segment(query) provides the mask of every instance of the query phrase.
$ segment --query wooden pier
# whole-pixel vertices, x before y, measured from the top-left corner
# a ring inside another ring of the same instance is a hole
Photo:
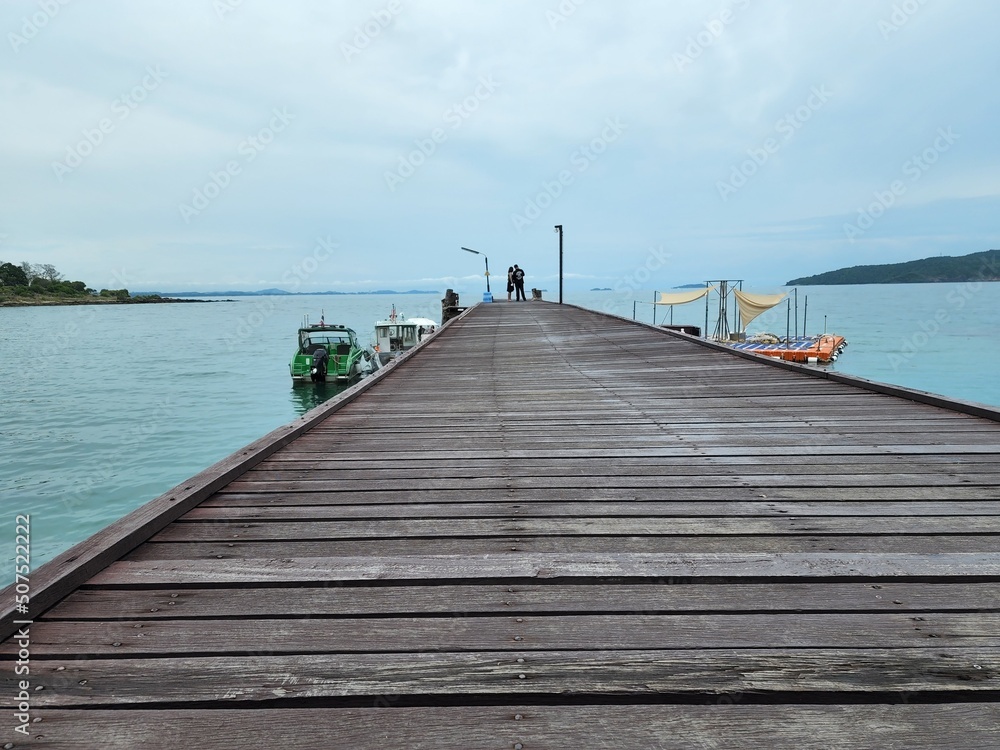
[[[1000,735],[1000,417],[993,410],[864,383],[725,351],[670,332],[565,305],[535,302],[476,305],[396,364],[174,489],[33,573],[30,613],[15,613],[11,588],[0,602],[2,748],[308,748],[397,749],[766,748],[997,748]],[[16,676],[19,626],[29,628],[30,676]],[[29,709],[28,735],[16,731],[20,685],[26,678]]]

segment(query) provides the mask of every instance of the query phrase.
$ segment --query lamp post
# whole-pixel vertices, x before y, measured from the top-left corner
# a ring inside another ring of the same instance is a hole
[[[487,290],[483,298],[483,302],[492,302],[492,296],[490,288],[489,276],[490,276],[488,264],[488,257],[478,251],[465,247],[461,247],[462,250],[478,255],[483,255],[485,261],[487,286]]]
[[[555,230],[559,235],[559,304],[563,304],[563,225],[555,225]]]

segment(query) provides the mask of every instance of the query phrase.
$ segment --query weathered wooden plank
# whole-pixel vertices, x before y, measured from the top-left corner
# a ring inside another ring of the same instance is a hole
[[[662,428],[654,431],[649,427],[643,431],[615,437],[614,442],[620,447],[632,446],[669,445],[679,442],[688,442],[700,447],[760,448],[768,451],[773,447],[784,447],[820,453],[827,447],[838,449],[851,445],[867,446],[873,448],[900,443],[904,437],[906,446],[928,446],[928,452],[936,452],[941,445],[960,446],[983,446],[994,452],[997,438],[993,431],[919,432],[903,436],[891,431],[891,426],[882,421],[883,430],[852,433],[831,432],[803,434],[790,430],[764,435],[737,431],[724,425],[721,418],[716,431],[705,431],[690,435]],[[585,432],[574,435],[550,436],[541,430],[534,434],[519,436],[516,447],[520,450],[580,449],[593,451],[593,446],[605,446],[610,441],[588,436]],[[300,449],[326,451],[332,448],[381,450],[389,445],[388,436],[367,440],[344,434],[326,434],[319,432],[304,439]],[[449,434],[456,440],[473,440],[473,435]],[[664,426],[672,419],[672,415],[665,415],[662,419]],[[440,428],[452,432],[452,425],[442,424]],[[483,418],[487,416],[477,411],[476,416]],[[433,432],[426,437],[433,438]]]
[[[908,471],[997,471],[1000,466],[1000,454],[927,454],[905,457],[882,454],[825,455],[820,457],[803,453],[794,455],[738,456],[699,456],[700,462],[707,466],[738,467],[750,466],[787,467],[809,466],[819,474],[835,467],[866,467],[872,464],[903,466]],[[281,451],[255,467],[254,472],[298,470],[347,470],[400,471],[400,459],[382,459],[376,456],[347,458],[340,454],[328,455],[312,453],[299,454]],[[624,467],[653,467],[657,468],[690,466],[691,456],[597,456],[590,458],[579,456],[555,457],[535,455],[517,460],[510,468],[551,469],[574,470],[591,466],[607,467],[619,471]],[[511,460],[509,456],[500,454],[479,457],[474,460],[446,455],[439,457],[432,452],[414,452],[407,461],[407,470],[426,468],[437,469],[466,469],[473,463],[487,472],[506,469]]]
[[[615,466],[613,462],[582,462],[577,465],[555,464],[513,464],[494,467],[476,465],[454,466],[415,466],[407,468],[406,477],[411,480],[440,479],[464,483],[468,479],[478,479],[484,475],[495,475],[499,468],[507,478],[561,477],[573,479],[582,478],[604,478],[610,475],[640,475],[645,478],[682,476],[693,477],[737,476],[743,479],[774,475],[799,477],[799,481],[811,485],[821,481],[828,484],[838,483],[843,476],[906,475],[917,478],[932,474],[960,474],[975,480],[982,474],[1000,478],[1000,463],[938,466],[887,462],[879,464],[804,464],[730,466],[708,462],[694,466],[683,463],[637,466]],[[346,482],[391,480],[400,476],[400,466],[372,467],[344,467],[328,464],[251,470],[242,477],[247,481],[289,481],[310,480]]]
[[[945,553],[996,553],[998,539],[991,535],[893,535],[871,536],[776,535],[772,536],[582,536],[547,537],[532,536],[395,538],[387,539],[239,541],[146,543],[121,559],[129,561],[176,560],[214,560],[216,565],[226,565],[231,560],[246,558],[274,559],[312,557],[332,558],[355,557],[458,555],[493,555],[504,556],[538,553],[586,553],[590,554],[651,553],[682,555],[709,553],[785,553],[820,552],[866,553],[872,551],[929,555]]]
[[[591,611],[627,613],[734,612],[846,612],[938,612],[961,611],[1000,612],[1000,583],[794,583],[688,584],[668,582],[646,584],[572,584],[550,585],[496,584],[372,587],[323,587],[228,589],[179,588],[138,590],[124,589],[79,589],[46,613],[43,620],[206,618],[231,617],[337,615],[504,614],[578,612]]]
[[[227,654],[375,653],[449,651],[509,651],[697,649],[709,644],[714,649],[786,648],[877,648],[1000,647],[1000,613],[925,613],[895,613],[720,614],[652,615],[639,613],[561,616],[541,615],[503,616],[328,618],[282,616],[258,619],[39,622],[31,626],[31,654],[37,658],[146,655],[219,656]],[[10,641],[0,647],[1,657],[16,658],[18,645]]]
[[[530,397],[533,405],[532,417],[558,416],[580,406],[585,418],[608,412],[627,417],[648,416],[646,409],[654,411],[653,416],[664,415],[674,411],[681,411],[695,416],[697,412],[717,411],[732,410],[734,397],[740,399],[739,407],[756,409],[760,415],[778,408],[790,417],[800,419],[829,414],[873,413],[902,414],[908,410],[904,404],[888,404],[877,395],[858,391],[835,394],[781,392],[777,390],[761,391],[759,395],[736,393],[719,395],[718,390],[703,389],[698,393],[671,393],[661,388],[652,399],[648,393],[641,403],[624,405],[622,397],[607,397],[604,390],[591,386],[590,388],[571,391],[567,388],[552,391],[553,397],[548,400],[517,391],[510,391],[509,397]],[[392,405],[397,418],[400,414],[427,416],[434,414],[427,401],[447,401],[447,394],[440,394],[437,399],[428,398],[394,401]],[[477,390],[464,394],[451,390],[451,414],[456,415],[483,413],[483,405],[468,397],[481,391]],[[609,373],[600,373],[603,378],[611,377]]]
[[[860,440],[873,432],[883,433],[889,430],[903,440],[922,433],[939,434],[955,434],[983,432],[976,424],[945,422],[934,424],[915,423],[883,417],[867,421],[843,419],[824,419],[813,424],[789,421],[765,425],[726,421],[721,414],[718,420],[694,422],[688,413],[673,413],[660,418],[646,417],[615,425],[607,425],[609,417],[596,421],[590,421],[583,417],[573,421],[568,410],[566,418],[528,425],[508,423],[500,414],[490,420],[496,424],[502,424],[505,436],[529,439],[538,435],[565,438],[577,437],[582,434],[591,438],[602,438],[611,443],[614,439],[640,435],[672,434],[694,439],[703,434],[727,433],[731,438],[752,431],[757,434],[781,434],[789,431],[804,432],[818,439],[833,430],[842,435],[850,435]],[[380,420],[374,425],[354,426],[340,422],[325,426],[313,436],[314,440],[339,440],[348,435],[365,444],[388,443],[385,432],[421,439],[434,436],[441,428],[440,418],[425,417],[402,420],[398,416],[396,420]],[[453,425],[448,433],[488,443],[497,435],[488,426]]]
[[[848,444],[802,447],[794,445],[735,446],[715,445],[710,446],[668,445],[639,445],[622,448],[615,445],[606,445],[600,455],[609,458],[639,457],[647,458],[696,456],[700,458],[735,457],[807,456],[815,459],[815,447],[825,456],[937,456],[948,457],[980,455],[994,456],[1000,454],[1000,442],[965,445],[940,444],[936,445],[913,444],[896,440],[876,445]],[[534,450],[524,450],[516,446],[484,445],[480,443],[467,447],[437,443],[413,446],[405,451],[397,443],[381,447],[376,457],[369,451],[349,447],[336,451],[337,460],[363,461],[367,458],[390,461],[412,461],[449,459],[475,461],[488,459],[530,460],[540,458],[587,458],[594,455],[592,451],[578,448],[550,449],[541,454]],[[276,459],[302,460],[329,456],[318,439],[308,446],[302,437],[273,458]]]
[[[704,407],[704,418],[717,415],[722,409],[739,407],[741,419],[758,421],[784,419],[813,420],[818,415],[860,412],[859,407],[870,406],[869,413],[881,413],[934,420],[940,416],[952,416],[957,413],[891,399],[856,388],[808,389],[784,383],[763,383],[753,386],[728,378],[711,380],[706,370],[688,370],[689,385],[675,386],[665,379],[682,376],[683,371],[668,367],[658,375],[648,377],[641,371],[628,366],[618,371],[618,383],[611,372],[595,373],[595,377],[578,374],[566,378],[554,377],[543,387],[522,387],[523,373],[509,373],[514,382],[505,385],[506,373],[494,365],[463,355],[463,367],[474,376],[463,383],[453,370],[449,372],[448,391],[433,390],[433,367],[414,367],[407,371],[411,385],[406,391],[383,392],[378,399],[391,407],[394,414],[428,415],[433,413],[426,405],[446,401],[451,397],[457,414],[478,405],[481,411],[499,411],[509,402],[529,400],[538,410],[510,411],[511,421],[551,418],[567,410],[567,404],[579,405],[584,416],[613,412],[619,418],[632,418],[646,409],[695,411],[692,406]],[[488,372],[491,399],[476,404],[474,397],[482,393],[482,376]],[[566,364],[554,361],[554,372]],[[730,363],[720,363],[720,368],[728,371]]]
[[[199,523],[173,523],[150,539],[155,542],[308,539],[340,539],[461,536],[465,537],[522,535],[545,536],[729,535],[736,536],[786,534],[852,535],[857,534],[991,534],[1000,542],[1000,516],[868,517],[816,516],[789,515],[771,518],[739,517],[716,518],[668,517],[569,517],[547,518],[513,516],[489,518],[431,518],[283,521],[226,521]]]
[[[757,486],[780,487],[802,486],[802,476],[774,474],[758,475],[656,476],[650,477],[632,475],[597,477],[537,477],[493,476],[462,479],[462,485],[471,489],[502,490],[507,488],[537,490],[548,488],[661,488],[665,490],[694,486],[713,487]],[[353,491],[368,488],[378,490],[432,490],[447,489],[456,483],[449,479],[408,479],[404,476],[392,479],[355,480],[321,479],[278,481],[258,481],[243,476],[228,483],[229,491],[280,493],[303,491]],[[870,475],[850,475],[837,477],[836,482],[841,487],[944,487],[972,484],[988,488],[1000,487],[1000,475],[976,474],[965,476],[934,474],[874,474]],[[810,485],[827,483],[821,478],[814,478]]]
[[[744,697],[739,695],[718,706],[650,705],[635,706],[609,705],[565,706],[552,705],[460,706],[446,708],[392,707],[393,700],[382,696],[365,708],[259,709],[206,710],[202,709],[80,711],[49,709],[38,712],[43,727],[36,727],[30,747],[40,750],[77,750],[88,746],[109,750],[178,750],[217,750],[222,747],[284,747],[292,737],[297,750],[329,750],[332,737],[341,746],[359,750],[409,750],[434,747],[443,750],[502,750],[515,747],[573,750],[584,748],[738,750],[762,745],[770,750],[868,750],[872,748],[993,750],[1000,727],[1000,706],[978,703],[960,703],[929,705],[837,705],[811,706],[727,705]]]
[[[312,698],[449,695],[541,696],[608,695],[627,693],[635,699],[666,694],[705,696],[756,693],[839,694],[946,693],[957,698],[1000,689],[1000,650],[993,648],[943,648],[849,649],[800,649],[596,651],[545,651],[437,652],[394,654],[330,654],[159,658],[155,660],[122,658],[81,660],[69,658],[36,661],[34,679],[43,689],[33,695],[37,710],[66,706],[118,706],[202,702],[235,707],[248,700],[257,703]],[[13,695],[14,675],[6,671],[0,678],[3,695]]]
[[[944,501],[962,500],[981,501],[984,509],[993,507],[992,503],[1000,498],[1000,488],[965,485],[946,487],[910,487],[902,488],[880,487],[775,487],[761,483],[754,487],[746,486],[730,487],[630,488],[547,488],[543,491],[530,488],[508,489],[502,495],[491,489],[469,489],[456,486],[431,491],[335,490],[269,494],[235,492],[224,488],[203,502],[199,507],[238,505],[243,506],[351,504],[451,502],[490,503],[505,500],[521,502],[544,501],[578,501],[585,502],[623,500],[628,502],[679,501],[714,503],[746,499],[755,501],[760,499],[785,500],[792,502],[806,501],[861,502],[868,501],[909,502],[925,500]]]
[[[559,434],[593,430],[596,435],[628,435],[636,432],[652,435],[663,433],[695,436],[705,432],[719,431],[735,438],[753,432],[772,434],[793,430],[805,438],[820,437],[834,425],[836,432],[861,436],[865,427],[877,433],[899,434],[908,439],[917,437],[920,432],[959,436],[973,432],[984,432],[965,422],[943,419],[921,428],[912,425],[912,415],[903,410],[881,410],[878,404],[861,404],[832,406],[813,412],[806,418],[790,409],[782,415],[783,419],[762,425],[745,412],[741,418],[726,419],[733,413],[733,404],[706,406],[693,399],[667,407],[640,403],[641,410],[615,410],[610,403],[606,409],[592,410],[587,408],[591,394],[581,394],[580,398],[534,411],[537,424],[530,425],[520,421],[507,422],[503,410],[475,409],[448,411],[454,420],[452,429],[464,435],[489,437],[488,424],[502,425],[518,436],[550,430]],[[407,413],[405,409],[379,423],[408,432],[425,433],[433,431],[435,408],[448,406],[448,402],[436,402],[429,398],[421,411]],[[350,425],[338,423],[323,427],[314,437],[334,439],[353,429]],[[742,408],[768,412],[780,410],[777,404],[762,400],[757,403],[745,404]],[[386,437],[369,427],[356,431],[364,438],[376,440]],[[476,422],[476,415],[488,420]],[[512,398],[510,407],[517,407]]]
[[[360,558],[241,559],[228,561],[224,568],[215,561],[118,561],[93,577],[88,583],[94,585],[309,582],[340,581],[597,578],[602,577],[663,578],[676,577],[689,578],[889,578],[918,576],[923,578],[1000,577],[1000,555],[987,553],[951,553],[932,556],[896,553],[792,553],[758,554],[693,553],[682,556],[648,553],[596,554],[561,554],[523,553],[500,559],[461,555]]]
[[[416,747],[433,747],[442,750],[494,750],[519,747],[558,750],[605,747],[623,748],[697,748],[705,750],[742,750],[765,743],[770,750],[870,750],[875,747],[911,750],[939,750],[946,747],[967,750],[993,750],[1000,725],[1000,709],[994,705],[959,703],[936,705],[854,705],[804,706],[716,705],[712,706],[616,705],[560,706],[530,705],[435,708],[386,708],[394,702],[383,697],[367,708],[319,708],[261,712],[242,709],[219,711],[191,709],[78,712],[54,709],[38,712],[44,726],[30,747],[48,750],[76,750],[86,746],[117,750],[132,750],[138,746],[152,750],[216,750],[221,747],[282,747],[293,737],[298,750],[329,750],[331,737],[336,737],[338,744],[358,750],[411,750]]]
[[[438,502],[379,504],[247,506],[231,504],[203,504],[184,515],[178,522],[194,522],[362,519],[423,518],[564,517],[589,517],[604,518],[627,517],[676,518],[689,517],[720,517],[725,518],[798,516],[899,517],[915,516],[919,517],[1000,516],[1000,503],[903,501],[891,502],[868,501],[814,502],[804,500],[800,502],[760,500],[756,502],[664,502],[660,501],[630,502],[572,501],[556,502],[541,500],[509,502],[498,500],[494,502]]]

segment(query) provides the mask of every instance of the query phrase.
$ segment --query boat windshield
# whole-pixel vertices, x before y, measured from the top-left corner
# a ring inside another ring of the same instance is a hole
[[[340,345],[352,345],[351,337],[347,333],[331,332],[310,332],[301,334],[301,347],[304,349],[313,348],[320,345],[330,349],[335,349]]]

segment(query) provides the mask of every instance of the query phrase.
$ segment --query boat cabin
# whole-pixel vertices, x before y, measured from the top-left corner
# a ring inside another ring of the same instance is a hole
[[[320,347],[325,347],[330,355],[348,355],[357,345],[354,331],[344,326],[328,325],[330,326],[312,326],[299,329],[299,349],[301,354],[311,355]]]
[[[394,352],[403,351],[412,347],[418,343],[419,337],[418,325],[414,322],[390,322],[380,321],[376,326],[376,343],[380,352]]]

